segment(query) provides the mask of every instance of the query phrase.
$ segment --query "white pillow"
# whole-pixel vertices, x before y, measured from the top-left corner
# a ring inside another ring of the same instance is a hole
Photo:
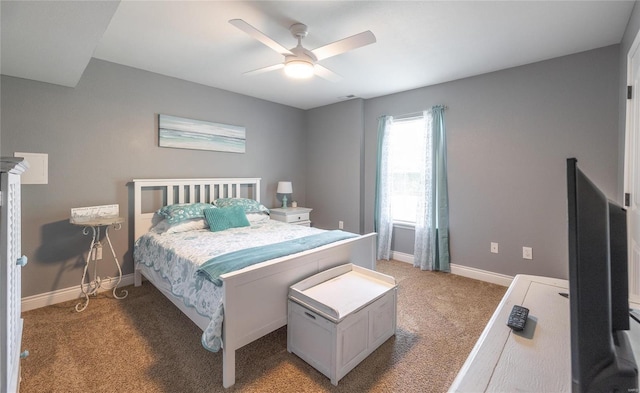
[[[263,213],[247,213],[246,215],[249,222],[249,223],[253,225],[253,224],[262,222],[267,221],[270,219],[270,215]]]
[[[205,229],[209,227],[208,223],[205,218],[195,218],[186,220],[176,224],[169,224],[166,219],[162,220],[151,229],[158,233],[176,233],[189,231],[196,230]]]

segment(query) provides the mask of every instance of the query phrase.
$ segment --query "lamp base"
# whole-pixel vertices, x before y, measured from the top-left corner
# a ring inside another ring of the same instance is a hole
[[[282,202],[282,208],[287,208],[287,199],[286,195],[284,195],[282,200],[283,204]]]

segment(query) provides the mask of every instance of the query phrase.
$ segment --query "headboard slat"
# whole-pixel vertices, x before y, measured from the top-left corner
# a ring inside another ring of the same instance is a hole
[[[172,204],[174,204],[174,189],[172,184],[168,184],[166,190],[166,201],[165,201],[167,205]]]
[[[153,224],[154,212],[143,212],[142,207],[143,202],[142,194],[146,191],[163,191],[166,196],[166,204],[202,202],[208,203],[222,197],[237,198],[242,197],[243,185],[248,189],[246,197],[260,201],[260,178],[199,178],[197,179],[134,179],[134,238],[137,239],[149,230]],[[175,195],[177,187],[178,201],[176,202]]]

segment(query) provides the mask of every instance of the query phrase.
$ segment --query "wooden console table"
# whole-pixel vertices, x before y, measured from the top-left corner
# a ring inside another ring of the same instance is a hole
[[[450,388],[449,392],[501,392],[532,391],[547,392],[571,392],[570,311],[569,299],[558,294],[568,292],[568,281],[559,279],[526,275],[517,275],[497,308]],[[521,305],[530,309],[529,316],[525,329],[521,332],[513,332],[506,324],[513,305]],[[640,356],[640,324],[632,320],[629,336],[637,361]]]

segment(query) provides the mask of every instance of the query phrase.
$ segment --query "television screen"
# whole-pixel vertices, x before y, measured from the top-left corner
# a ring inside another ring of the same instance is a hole
[[[598,188],[577,166],[577,159],[567,159],[567,178],[569,245],[569,274],[572,386],[573,392],[637,392],[637,367],[625,332],[618,329],[628,327],[628,287],[621,289],[617,285],[620,281],[627,282],[626,257],[626,214],[623,209],[611,208],[608,200]],[[615,279],[618,290],[612,297],[612,273]],[[626,317],[626,325],[620,321]],[[624,269],[619,268],[624,263]]]

